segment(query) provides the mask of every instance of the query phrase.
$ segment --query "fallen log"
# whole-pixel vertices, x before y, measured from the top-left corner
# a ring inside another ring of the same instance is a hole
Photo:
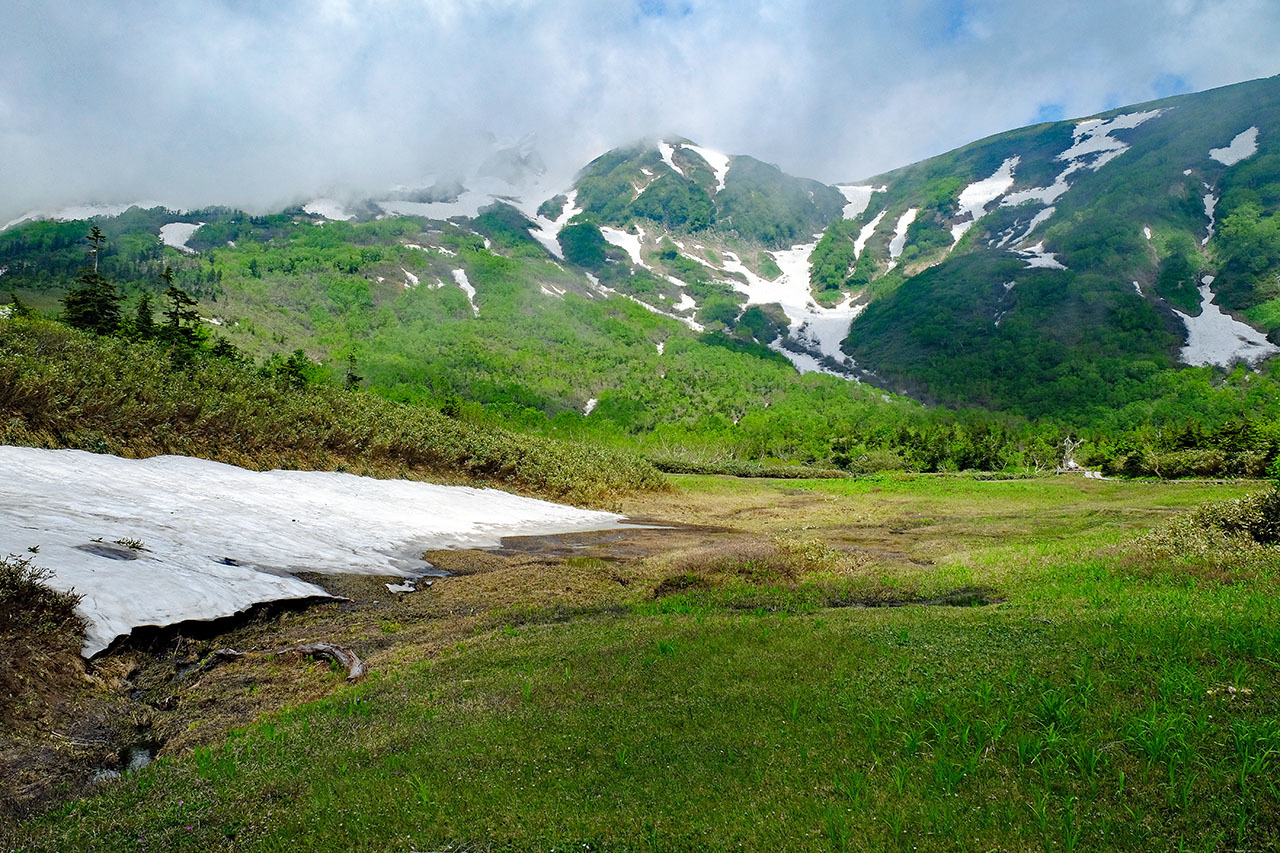
[[[349,649],[326,642],[314,642],[284,649],[273,653],[278,656],[286,654],[295,653],[305,656],[311,656],[324,658],[347,668],[347,681],[355,681],[367,675],[368,667],[362,660]]]
[[[286,648],[268,653],[275,657],[293,654],[323,658],[335,662],[347,669],[347,681],[356,681],[368,675],[368,666],[350,649],[326,642],[314,642]],[[220,664],[250,657],[257,657],[260,653],[245,653],[229,648],[220,648],[211,653],[194,671],[202,673]]]

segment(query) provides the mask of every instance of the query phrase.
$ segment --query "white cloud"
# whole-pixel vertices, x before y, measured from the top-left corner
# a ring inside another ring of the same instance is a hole
[[[0,222],[26,209],[86,200],[155,196],[184,206],[215,203],[274,205],[347,187],[375,188],[472,166],[491,135],[510,141],[536,131],[543,158],[564,177],[606,148],[652,134],[683,134],[728,153],[751,153],[791,171],[831,181],[861,178],[1033,120],[1040,104],[1058,104],[1072,117],[1155,97],[1160,78],[1178,77],[1197,90],[1277,72],[1273,46],[1280,38],[1280,13],[1270,0],[1092,0],[1071,4],[1009,0],[913,0],[897,4],[820,4],[809,0],[745,3],[720,0],[638,5],[573,0],[347,0],[162,4],[124,2],[4,4],[0,18]]]

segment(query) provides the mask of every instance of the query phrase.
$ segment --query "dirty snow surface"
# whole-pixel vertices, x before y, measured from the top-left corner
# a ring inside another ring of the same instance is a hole
[[[1231,166],[1257,153],[1258,128],[1254,126],[1242,132],[1233,138],[1230,144],[1223,148],[1210,149],[1209,156],[1213,159],[1227,166]]]
[[[187,246],[187,242],[191,237],[204,223],[190,223],[174,222],[162,226],[159,230],[159,237],[164,244],[188,253],[196,253],[193,249]]]
[[[1210,287],[1210,278],[1199,287],[1202,309],[1199,316],[1193,317],[1174,309],[1186,326],[1188,334],[1187,344],[1181,349],[1180,360],[1191,365],[1219,365],[1225,367],[1240,361],[1252,364],[1280,352],[1280,348],[1270,343],[1262,333],[1222,312]]]
[[[415,577],[432,569],[420,556],[425,550],[498,546],[505,535],[540,535],[615,527],[622,518],[612,513],[589,511],[492,490],[360,477],[340,472],[258,471],[187,457],[165,456],[136,460],[84,452],[0,446],[0,554],[22,554],[54,573],[51,585],[83,594],[79,609],[89,624],[83,651],[88,657],[137,627],[225,617],[264,601],[325,596],[323,589],[293,577],[292,572],[350,573]]]

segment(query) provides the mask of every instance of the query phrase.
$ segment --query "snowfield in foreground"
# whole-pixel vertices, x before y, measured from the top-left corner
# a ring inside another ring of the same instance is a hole
[[[137,627],[226,617],[263,601],[326,596],[323,589],[294,577],[291,572],[350,573],[414,577],[432,568],[420,557],[424,550],[497,546],[505,536],[551,534],[616,527],[622,516],[516,496],[499,490],[444,486],[403,480],[380,480],[343,473],[287,471],[257,472],[206,460],[171,455],[138,460],[85,452],[0,446],[0,554],[31,556],[36,564],[54,572],[50,585],[84,595],[78,609],[89,622],[83,653],[91,657]]]

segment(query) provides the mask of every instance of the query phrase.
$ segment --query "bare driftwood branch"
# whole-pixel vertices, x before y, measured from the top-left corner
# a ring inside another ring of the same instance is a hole
[[[362,660],[349,649],[326,642],[315,642],[287,648],[274,653],[278,655],[293,653],[325,658],[345,667],[348,672],[347,681],[355,681],[368,674],[368,667]]]
[[[347,669],[347,681],[357,681],[368,674],[368,666],[350,649],[326,642],[313,642],[279,650],[271,653],[275,656],[293,654],[323,658],[337,663]],[[198,667],[197,671],[204,672],[222,663],[256,656],[256,653],[245,653],[229,648],[220,648],[211,653]]]

